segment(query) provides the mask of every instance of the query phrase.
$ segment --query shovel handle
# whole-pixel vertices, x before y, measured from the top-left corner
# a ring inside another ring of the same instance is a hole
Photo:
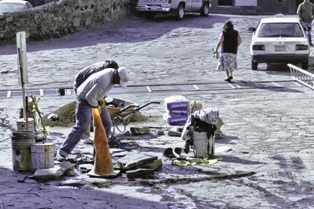
[[[28,125],[29,127],[28,118],[28,108],[29,110],[28,103],[28,96],[26,96],[25,99],[25,104],[26,102],[25,107],[26,107],[25,110],[25,121],[26,123],[25,128],[27,132],[28,130]]]
[[[151,104],[160,104],[160,102],[151,102],[147,103],[141,106],[134,110],[137,111],[138,111],[143,108]]]
[[[147,103],[143,105],[138,107],[138,105],[133,105],[135,104],[131,105],[130,105],[120,110],[119,113],[121,113],[129,109],[129,108],[136,107],[138,108],[132,110],[133,113],[140,110],[141,109],[151,104],[160,104],[160,102],[150,102],[148,103]]]

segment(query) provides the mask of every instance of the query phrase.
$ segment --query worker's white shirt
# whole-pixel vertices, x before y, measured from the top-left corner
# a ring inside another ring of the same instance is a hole
[[[113,68],[109,68],[93,74],[87,78],[87,80],[82,83],[77,90],[77,94],[79,98],[87,100],[87,101],[91,106],[96,107],[98,106],[98,101],[104,99],[107,94],[113,87],[113,74],[114,70]]]

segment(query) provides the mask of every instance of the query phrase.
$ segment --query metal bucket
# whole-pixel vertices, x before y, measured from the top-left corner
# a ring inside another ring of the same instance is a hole
[[[11,138],[12,140],[12,152],[13,170],[16,171],[32,171],[31,152],[31,145],[35,143],[35,135],[33,132],[25,131],[21,131],[19,132],[13,132],[13,134]]]
[[[32,166],[33,170],[44,169],[53,168],[54,166],[54,160],[55,144],[53,143],[36,143],[31,146],[31,150]]]
[[[207,132],[201,132],[193,131],[193,146],[194,156],[198,158],[202,158],[206,156],[206,154],[211,155],[213,156],[215,151],[215,141],[214,136],[210,136],[210,138],[207,137]]]
[[[22,119],[18,119],[16,122],[17,126],[17,131],[28,131],[33,132],[35,131],[35,127],[34,120],[33,118],[28,118],[28,126],[26,129],[26,120],[24,118],[20,118]]]

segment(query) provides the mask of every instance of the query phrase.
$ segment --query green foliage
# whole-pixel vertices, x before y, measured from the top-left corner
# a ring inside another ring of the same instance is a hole
[[[41,99],[42,98],[38,97],[31,96],[32,100],[31,105],[31,107],[30,107],[33,113],[35,122],[36,122],[36,126],[39,128],[42,128],[41,135],[45,137],[46,140],[46,136],[50,134],[49,131],[49,126],[45,126],[41,115],[42,113],[39,108],[39,102]],[[36,114],[37,112],[38,116],[37,118]]]

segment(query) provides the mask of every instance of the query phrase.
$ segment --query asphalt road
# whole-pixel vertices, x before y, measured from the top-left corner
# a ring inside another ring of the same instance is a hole
[[[124,178],[117,179],[110,187],[95,187],[95,183],[106,181],[92,179],[82,175],[41,184],[31,180],[21,183],[17,182],[24,174],[12,171],[11,144],[9,127],[14,126],[22,100],[18,97],[0,98],[0,113],[1,183],[0,208],[190,208],[298,208],[307,209],[314,208],[313,166],[314,132],[312,127],[314,112],[312,106],[313,91],[291,80],[289,70],[284,67],[260,65],[257,71],[251,71],[249,53],[250,33],[246,29],[250,26],[256,26],[261,16],[236,16],[212,14],[206,18],[191,14],[182,21],[177,21],[170,18],[151,20],[135,17],[102,27],[43,42],[32,42],[27,45],[28,57],[29,83],[26,88],[45,89],[70,88],[75,74],[83,67],[94,62],[113,58],[122,66],[129,67],[131,77],[130,88],[125,91],[115,87],[110,96],[115,96],[142,104],[147,102],[158,101],[162,102],[165,97],[179,94],[201,103],[203,107],[218,110],[225,124],[222,128],[224,138],[216,141],[216,156],[223,157],[222,161],[207,167],[202,166],[181,168],[171,165],[170,159],[162,156],[163,149],[170,146],[184,146],[181,139],[165,135],[156,137],[148,136],[135,137],[121,136],[126,142],[135,142],[138,146],[133,150],[156,155],[163,160],[163,168],[157,173],[155,186],[136,185]],[[229,84],[224,81],[225,73],[216,71],[216,60],[212,58],[211,48],[214,48],[223,24],[227,20],[232,20],[243,39],[238,56],[238,69],[234,74],[234,83]],[[1,46],[0,51],[0,83],[1,95],[11,95],[8,90],[19,89],[16,74],[16,46]],[[169,128],[162,118],[164,111],[164,105],[157,105],[146,108],[140,111],[149,118],[145,123],[132,124],[136,126],[149,126]],[[62,97],[48,94],[43,96],[40,104],[43,112],[48,113],[74,100],[73,94]],[[62,141],[70,128],[51,127],[51,133]],[[157,183],[163,179],[181,179],[188,177],[194,180],[183,183]],[[87,145],[79,145],[78,150],[92,149]],[[147,85],[152,91],[147,92]],[[314,72],[311,67],[308,72]],[[137,87],[145,89],[139,91]],[[197,181],[204,178],[208,180]]]

